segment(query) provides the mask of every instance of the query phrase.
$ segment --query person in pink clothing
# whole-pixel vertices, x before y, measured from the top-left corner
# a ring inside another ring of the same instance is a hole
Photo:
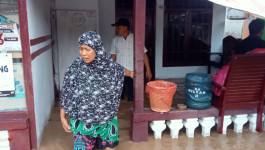
[[[212,92],[215,94],[213,95],[220,96],[221,94],[221,90],[220,86],[221,86],[223,86],[228,72],[230,67],[230,63],[227,64],[213,76],[212,81],[216,84],[218,84],[212,86]],[[254,54],[265,53],[265,48],[257,48],[251,51],[246,53],[247,54]],[[218,87],[217,85],[218,85],[219,85]]]

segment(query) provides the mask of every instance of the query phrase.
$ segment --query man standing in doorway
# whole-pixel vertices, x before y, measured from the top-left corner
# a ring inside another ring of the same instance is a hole
[[[133,56],[134,54],[133,49],[134,51],[133,44],[133,34],[129,31],[130,27],[130,23],[128,19],[124,18],[120,18],[116,23],[112,24],[112,26],[115,26],[117,35],[113,38],[110,53],[113,59],[127,69],[131,71],[135,70],[134,69]],[[122,99],[124,99],[124,91],[126,91],[126,87],[128,87],[128,101],[132,101],[133,99],[133,79],[125,77],[124,84],[124,88],[122,96]],[[146,55],[147,50],[148,49],[144,48],[144,62],[146,69],[146,78],[150,81],[152,77],[152,74],[150,69],[149,60],[147,54]]]

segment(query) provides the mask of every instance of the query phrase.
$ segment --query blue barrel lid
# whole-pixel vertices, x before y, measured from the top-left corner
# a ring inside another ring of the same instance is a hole
[[[185,79],[190,81],[203,83],[207,82],[211,82],[211,80],[212,80],[210,76],[206,73],[194,72],[196,73],[190,73],[186,74]]]

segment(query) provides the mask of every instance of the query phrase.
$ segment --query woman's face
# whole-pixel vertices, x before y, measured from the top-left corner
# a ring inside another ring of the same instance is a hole
[[[85,45],[81,45],[79,49],[79,52],[81,57],[85,63],[89,63],[93,61],[94,60],[96,55],[95,50],[94,50],[90,47],[89,46],[84,44]]]

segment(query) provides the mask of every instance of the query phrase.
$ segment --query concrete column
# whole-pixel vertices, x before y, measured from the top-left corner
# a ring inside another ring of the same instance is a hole
[[[248,114],[245,114],[241,115],[236,115],[232,117],[232,120],[234,124],[234,132],[238,133],[242,133],[243,127],[244,124],[247,123],[248,120],[247,115]]]
[[[154,132],[154,138],[157,139],[161,139],[162,135],[162,131],[166,129],[166,127],[165,120],[161,120],[163,121],[153,121],[149,124],[151,128]]]
[[[166,125],[167,123],[167,125],[170,129],[170,134],[171,138],[178,138],[179,132],[180,129],[183,128],[183,119],[179,119],[175,120],[171,120],[167,121]]]
[[[0,150],[10,150],[10,147],[8,137],[9,139],[8,131],[0,131]]]
[[[223,128],[223,134],[226,134],[227,128],[232,122],[231,117],[231,115],[226,115],[225,117],[224,115]],[[216,118],[216,122],[218,125],[218,118]]]
[[[210,134],[211,129],[215,124],[215,117],[207,117],[199,119],[199,122],[202,127],[202,134],[201,132],[202,136],[206,137],[211,135]]]
[[[184,123],[183,121],[185,128],[186,126],[186,135],[190,138],[194,138],[194,131],[197,126],[198,128],[199,123],[198,122],[198,118],[192,118],[184,120]]]

